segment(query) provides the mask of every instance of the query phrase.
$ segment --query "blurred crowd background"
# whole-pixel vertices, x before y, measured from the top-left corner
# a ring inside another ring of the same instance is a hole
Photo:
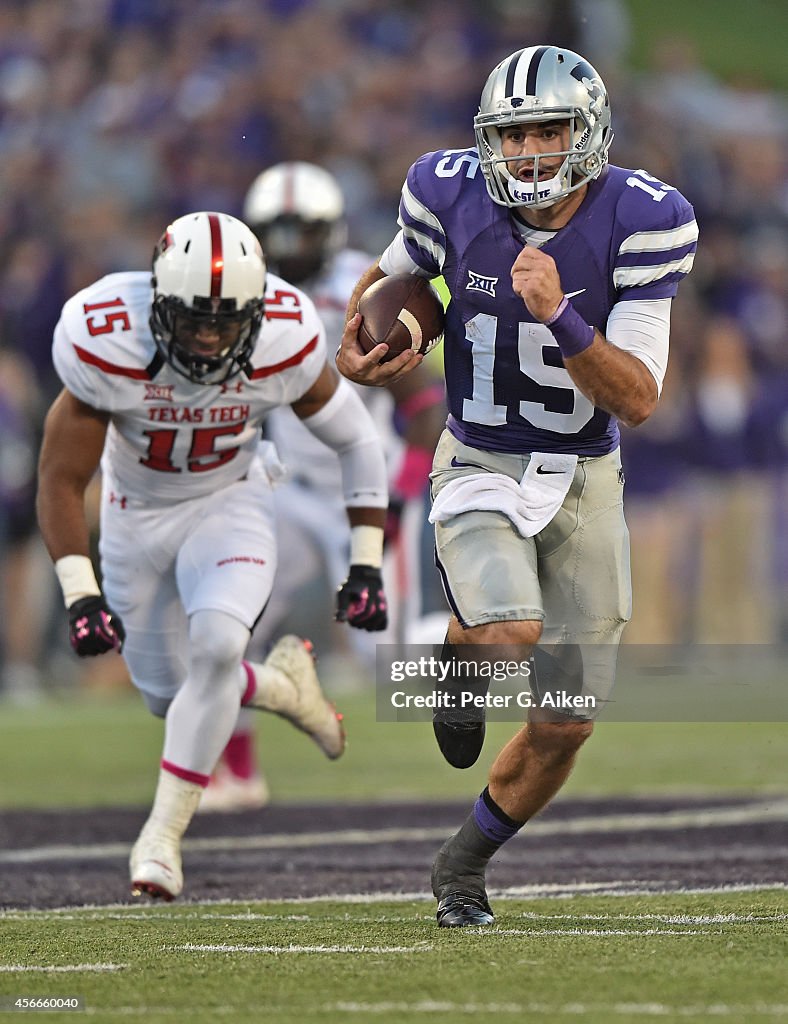
[[[774,643],[788,641],[788,204],[786,95],[754,61],[723,77],[708,68],[679,22],[665,19],[654,38],[638,38],[630,0],[95,0],[0,0],[0,533],[2,568],[0,636],[5,694],[32,695],[41,679],[75,677],[54,575],[37,537],[33,506],[37,448],[44,412],[59,389],[50,358],[51,334],[65,298],[109,271],[148,268],[153,245],[168,220],[194,209],[218,209],[240,216],[245,189],[265,166],[284,159],[310,160],[332,170],[346,193],[351,244],[377,255],[393,236],[400,187],[410,163],[424,151],[473,145],[472,122],[482,84],[494,63],[520,46],[551,41],[578,50],[596,65],[611,92],[614,126],[613,163],[647,170],[679,188],[694,203],[702,234],[696,265],[674,306],[671,364],[660,408],[644,426],[623,436],[628,518],[633,536],[635,615],[625,639],[641,643]],[[746,34],[746,11],[725,1],[713,9],[735,11]],[[634,45],[645,57],[636,67],[631,57]],[[772,5],[786,29],[782,4]]]

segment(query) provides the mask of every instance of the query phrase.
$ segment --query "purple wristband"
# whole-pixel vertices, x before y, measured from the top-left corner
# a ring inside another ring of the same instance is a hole
[[[555,313],[545,324],[549,329],[558,343],[562,356],[568,358],[579,354],[589,347],[594,342],[595,331],[593,327],[586,323],[565,296],[564,296]]]

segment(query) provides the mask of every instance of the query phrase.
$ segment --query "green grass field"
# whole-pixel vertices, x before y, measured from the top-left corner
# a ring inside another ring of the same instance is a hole
[[[0,1008],[16,1014],[9,1001],[20,996],[80,997],[90,1019],[159,1021],[382,1022],[526,1019],[544,1021],[730,1021],[788,1020],[784,973],[788,941],[788,893],[780,889],[763,891],[496,901],[497,927],[489,932],[437,930],[432,900],[408,901],[197,904],[0,913]],[[0,808],[141,805],[149,802],[160,751],[162,724],[148,716],[135,694],[105,697],[65,696],[35,708],[4,708],[0,722]],[[685,793],[785,793],[786,724],[612,724],[602,724],[584,752],[566,795]],[[484,784],[486,763],[466,772],[454,772],[437,758],[429,725],[378,723],[371,693],[352,693],[337,698],[347,720],[350,745],[345,759],[328,767],[316,748],[281,721],[260,715],[261,758],[277,801],[472,798]],[[490,756],[515,726],[492,722],[485,754]],[[73,1013],[49,1012],[46,1020],[74,1020]]]
[[[767,892],[744,895],[622,898],[580,898],[505,903],[494,930],[437,931],[428,902],[231,904],[142,909],[101,909],[2,915],[3,946],[0,1000],[24,995],[80,997],[88,1013],[96,1020],[140,1019],[152,1024],[177,1020],[200,1024],[218,1020],[287,1022],[368,1021],[392,1024],[408,1021],[581,1020],[587,1024],[649,1020],[754,1022],[786,1019],[784,971],[788,948],[785,901]],[[50,966],[47,974],[6,972],[14,964]],[[50,968],[79,966],[82,970],[56,974]],[[47,1020],[75,1019],[72,1014],[52,1013]]]
[[[725,79],[783,90],[788,89],[788,64],[784,55],[785,40],[788,36],[788,4],[781,0],[751,0],[745,5],[733,0],[666,0],[656,3],[651,0],[625,0],[632,23],[633,44],[632,59],[634,66],[640,68],[648,66],[655,42],[669,37],[684,36],[693,41],[705,67]],[[592,17],[594,3],[590,0],[585,6]]]
[[[136,693],[126,693],[103,698],[71,697],[30,708],[4,707],[0,719],[0,808],[123,805],[147,805],[154,787],[163,733],[162,723],[148,715]],[[318,749],[296,735],[285,722],[260,714],[260,756],[277,801],[471,798],[484,787],[489,758],[517,728],[514,723],[491,722],[483,756],[473,769],[457,773],[436,756],[429,724],[377,722],[372,693],[337,694],[337,704],[345,714],[349,743],[345,757],[328,767]],[[571,795],[642,794],[672,792],[785,791],[788,723],[714,723],[600,723],[564,793]]]
[[[388,1024],[526,1021],[610,1024],[633,1022],[788,1022],[788,890],[497,900],[494,930],[438,931],[431,900],[264,902],[92,908],[61,911],[0,911],[0,1020],[19,1019],[19,997],[80,997],[81,1015],[97,1022],[131,1020],[167,1024],[357,1022]],[[65,693],[36,708],[0,707],[0,809],[141,806],[150,802],[161,750],[162,724],[148,716],[135,693],[99,697]],[[648,794],[787,794],[788,723],[601,723],[564,792],[567,797]],[[491,723],[485,754],[470,772],[454,772],[437,757],[429,725],[377,723],[371,693],[338,695],[348,726],[349,750],[339,763],[328,766],[317,749],[278,720],[260,715],[260,757],[277,802],[467,799],[469,805],[484,784],[490,757],[514,728],[512,724]],[[723,78],[788,90],[788,0],[660,0],[626,0],[633,24],[632,63],[643,70],[657,40],[678,32],[693,39],[706,66]],[[75,1013],[47,1012],[46,1021],[73,1021]],[[592,16],[594,0],[587,0],[583,15]]]

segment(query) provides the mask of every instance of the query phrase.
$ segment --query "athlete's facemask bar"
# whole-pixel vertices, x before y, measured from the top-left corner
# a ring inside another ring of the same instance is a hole
[[[612,140],[610,107],[606,88],[597,71],[581,55],[562,47],[537,45],[523,48],[503,59],[490,73],[482,90],[478,113],[474,120],[477,148],[488,193],[495,203],[507,207],[550,206],[601,174],[607,161],[607,154]],[[514,186],[516,194],[512,195],[508,183],[510,177],[501,150],[501,131],[508,126],[550,121],[569,122],[569,137],[565,150],[560,153],[561,165],[557,173],[546,176],[542,173],[535,189]]]
[[[264,313],[264,299],[249,300],[241,310],[235,310],[236,299],[218,299],[195,297],[191,307],[175,296],[156,295],[153,302],[149,324],[157,347],[164,358],[174,369],[195,384],[220,384],[249,367],[249,359],[253,351]],[[195,351],[201,329],[208,333],[215,331],[219,334],[216,354],[202,353]]]
[[[539,208],[552,206],[557,200],[577,190],[598,174],[604,163],[597,151],[584,146],[583,140],[592,137],[593,126],[585,112],[579,107],[542,107],[532,115],[524,115],[521,109],[513,109],[505,113],[479,114],[474,118],[474,129],[482,168],[490,195],[496,203],[512,208],[519,207]],[[501,132],[503,128],[514,125],[553,122],[569,123],[569,142],[574,141],[575,148],[520,157],[504,157],[501,151]],[[534,166],[534,181],[521,181],[512,175],[507,164],[524,161]],[[553,164],[556,159],[562,160],[558,170],[548,175],[540,172],[540,165],[546,161]],[[606,141],[605,155],[612,139],[611,133]]]
[[[290,283],[298,285],[314,277],[321,271],[336,248],[335,236],[337,231],[337,223],[321,220],[308,221],[296,214],[284,214],[271,221],[253,227],[260,241],[272,269]]]

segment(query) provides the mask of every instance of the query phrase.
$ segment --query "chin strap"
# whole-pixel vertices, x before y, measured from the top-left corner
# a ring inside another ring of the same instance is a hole
[[[562,179],[558,174],[544,181],[532,182],[524,182],[509,176],[507,180],[507,190],[511,198],[522,205],[527,204],[539,206],[551,205],[560,195],[562,191]]]

